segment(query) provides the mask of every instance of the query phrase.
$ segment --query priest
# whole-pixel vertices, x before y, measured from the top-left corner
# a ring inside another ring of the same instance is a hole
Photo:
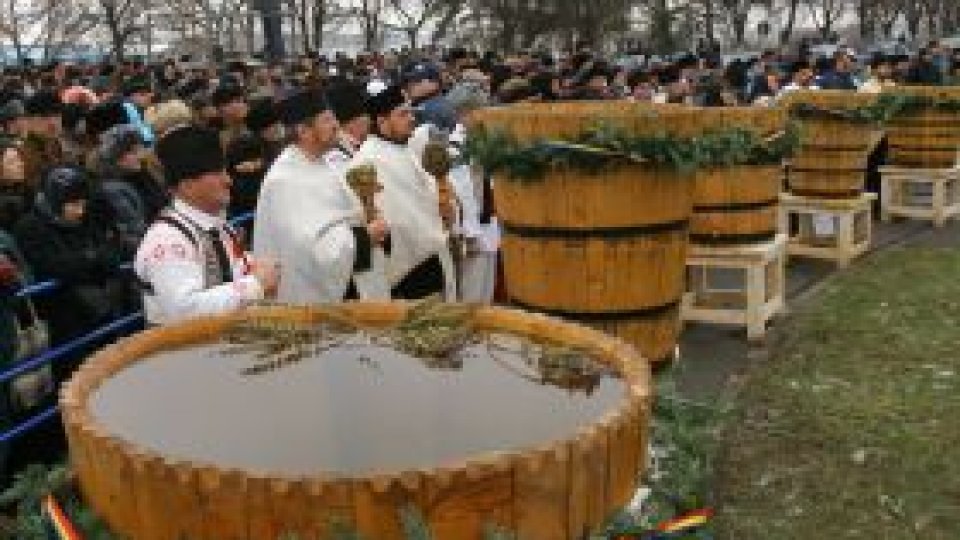
[[[435,180],[423,168],[408,145],[414,126],[413,110],[399,86],[392,85],[368,97],[368,107],[372,121],[371,132],[351,161],[357,165],[369,163],[374,165],[384,190],[378,195],[378,202],[389,228],[391,251],[386,260],[386,277],[393,299],[418,299],[439,293],[452,302],[457,297],[454,265],[448,247],[448,239],[440,213],[438,187]]]
[[[253,240],[254,254],[274,257],[280,264],[282,284],[278,292],[278,301],[290,303],[329,303],[352,299],[389,299],[389,290],[386,284],[382,251],[376,247],[384,244],[388,235],[386,220],[376,215],[367,215],[359,198],[347,184],[341,168],[332,166],[323,156],[336,145],[337,122],[322,92],[304,89],[288,97],[279,104],[280,117],[290,135],[291,142],[282,152],[267,173],[262,186],[256,212]]]

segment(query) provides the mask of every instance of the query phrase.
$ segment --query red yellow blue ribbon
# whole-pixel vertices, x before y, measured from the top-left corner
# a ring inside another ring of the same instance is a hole
[[[43,509],[51,525],[56,536],[57,540],[83,540],[83,538],[77,531],[56,500],[52,495],[48,495],[43,502]]]

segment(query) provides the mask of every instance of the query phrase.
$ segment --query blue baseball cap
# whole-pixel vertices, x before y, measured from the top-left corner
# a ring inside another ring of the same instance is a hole
[[[403,73],[402,80],[405,85],[428,80],[440,81],[441,77],[440,70],[432,64],[424,63],[419,63],[411,66]]]

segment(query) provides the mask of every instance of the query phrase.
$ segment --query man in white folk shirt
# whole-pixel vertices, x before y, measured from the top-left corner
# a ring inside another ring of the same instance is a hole
[[[134,263],[134,270],[143,289],[145,313],[148,324],[161,325],[196,316],[215,314],[233,310],[274,295],[278,284],[278,275],[275,262],[267,259],[255,259],[247,253],[225,221],[230,192],[230,178],[225,171],[224,159],[217,132],[192,126],[184,126],[172,131],[157,143],[156,152],[173,193],[173,202],[148,229],[138,249]]]
[[[390,232],[391,251],[386,261],[386,277],[393,299],[420,299],[438,293],[451,302],[457,298],[454,266],[447,244],[447,235],[440,215],[438,190],[435,179],[426,172],[407,144],[413,130],[414,119],[411,107],[400,88],[394,85],[368,97],[368,107],[372,121],[372,133],[361,146],[351,162],[356,165],[371,163],[375,166],[378,178],[384,189],[378,196],[378,206],[382,211]]]
[[[278,300],[290,303],[333,303],[351,299],[390,299],[383,272],[383,255],[378,246],[384,243],[388,233],[386,222],[377,216],[368,221],[361,202],[348,185],[342,168],[331,164],[323,157],[335,146],[338,124],[322,92],[301,90],[279,104],[280,116],[290,136],[290,142],[270,168],[262,185],[256,211],[253,239],[255,255],[273,257],[280,261],[281,277]]]

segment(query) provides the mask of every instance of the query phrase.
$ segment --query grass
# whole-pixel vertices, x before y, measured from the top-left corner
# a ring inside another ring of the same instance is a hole
[[[956,250],[908,249],[885,252],[838,276],[797,312],[770,361],[755,368],[744,382],[731,417],[720,436],[714,483],[718,512],[714,528],[718,539],[960,539],[960,253]]]

